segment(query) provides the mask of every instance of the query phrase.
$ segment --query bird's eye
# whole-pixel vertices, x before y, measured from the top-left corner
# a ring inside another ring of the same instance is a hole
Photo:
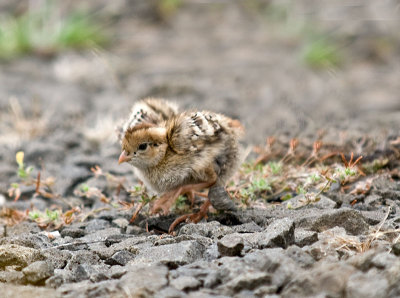
[[[138,146],[138,150],[142,150],[140,151],[146,150],[147,146],[147,143],[143,143]]]

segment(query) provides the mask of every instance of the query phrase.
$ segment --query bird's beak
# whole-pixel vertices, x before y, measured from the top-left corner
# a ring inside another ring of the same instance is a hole
[[[123,150],[119,157],[118,164],[122,164],[121,163],[129,161],[131,158],[127,155],[125,150]]]

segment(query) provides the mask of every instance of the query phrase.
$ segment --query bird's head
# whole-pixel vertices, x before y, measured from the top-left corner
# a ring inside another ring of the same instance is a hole
[[[162,127],[158,127],[148,124],[142,124],[129,129],[128,129],[122,139],[122,152],[118,160],[119,164],[126,162],[137,168],[146,168],[155,166],[164,158],[168,145],[166,135],[166,129]]]

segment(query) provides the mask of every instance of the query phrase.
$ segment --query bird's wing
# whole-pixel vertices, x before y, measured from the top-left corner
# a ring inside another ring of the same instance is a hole
[[[118,139],[121,141],[127,130],[136,126],[143,124],[148,124],[158,126],[163,122],[176,115],[178,111],[177,105],[162,99],[151,98],[147,98],[134,104],[132,108],[131,113],[128,119],[122,124],[117,127]]]
[[[167,124],[167,136],[170,147],[176,152],[181,154],[201,151],[206,144],[210,144],[216,142],[220,137],[223,130],[222,124],[225,117],[221,115],[205,111],[200,112],[186,112],[179,115],[170,120]]]

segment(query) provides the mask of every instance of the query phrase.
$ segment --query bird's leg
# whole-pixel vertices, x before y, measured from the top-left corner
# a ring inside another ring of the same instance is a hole
[[[213,181],[209,182],[205,182],[194,184],[190,184],[179,187],[164,194],[156,201],[151,209],[152,213],[156,213],[161,209],[165,215],[168,213],[170,208],[178,197],[183,194],[188,193],[209,187],[215,183],[214,179]]]
[[[188,198],[191,203],[191,208],[193,208],[195,200],[195,197],[198,196],[206,198],[208,198],[208,194],[206,193],[199,192],[192,189],[192,190],[188,191],[190,192],[185,193],[185,194]]]
[[[168,233],[172,233],[173,232],[176,226],[182,222],[187,221],[187,220],[191,222],[196,223],[200,221],[201,219],[206,217],[207,215],[208,210],[211,205],[211,202],[207,199],[205,203],[200,207],[200,211],[196,213],[189,214],[183,215],[174,220],[174,222],[170,225]]]

